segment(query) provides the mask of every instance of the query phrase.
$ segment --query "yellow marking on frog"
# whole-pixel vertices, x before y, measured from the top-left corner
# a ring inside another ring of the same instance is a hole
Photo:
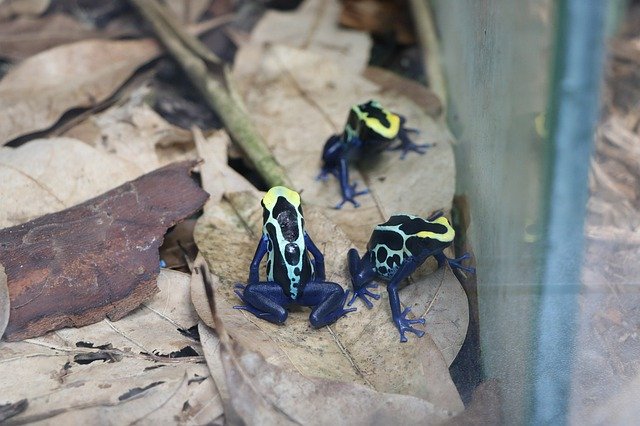
[[[396,137],[399,131],[400,123],[400,119],[398,115],[385,111],[386,118],[390,122],[389,127],[384,126],[377,118],[365,116],[364,120],[367,126],[377,133],[388,139],[392,139]]]
[[[396,137],[400,128],[400,117],[397,115],[385,109],[377,102],[372,102],[372,105],[380,110],[385,116],[389,123],[388,126],[383,125],[378,118],[371,116],[365,111],[362,110],[357,106],[353,108],[360,120],[364,122],[366,126],[387,139],[392,139]]]
[[[270,211],[274,208],[277,201],[278,197],[282,196],[283,197],[296,208],[300,206],[301,201],[300,196],[297,192],[285,187],[281,186],[277,186],[271,188],[265,195],[262,200],[262,203],[265,208]]]
[[[446,217],[442,216],[430,222],[445,226],[447,230],[445,233],[436,233],[429,231],[421,231],[416,234],[419,238],[429,238],[437,240],[443,242],[449,242],[453,240],[455,236],[455,232]]]

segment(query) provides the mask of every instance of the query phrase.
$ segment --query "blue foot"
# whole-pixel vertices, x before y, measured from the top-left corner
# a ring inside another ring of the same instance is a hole
[[[342,201],[335,206],[335,209],[341,209],[346,202],[350,202],[356,208],[361,205],[354,199],[358,196],[367,194],[369,192],[368,188],[362,191],[356,191],[357,182],[352,185],[348,185],[346,189],[343,192]]]
[[[358,309],[356,308],[349,308],[345,309],[344,307],[345,303],[348,298],[350,290],[346,290],[340,305],[340,309],[335,312],[339,314],[338,318],[343,316],[347,314],[347,313],[354,312]]]
[[[422,144],[416,144],[412,142],[408,143],[402,142],[401,144],[395,147],[388,148],[393,151],[400,150],[402,151],[400,158],[401,160],[405,159],[406,155],[410,152],[415,152],[421,155],[425,154],[429,148],[435,146],[435,144],[428,144],[430,143]]]
[[[322,169],[320,173],[316,176],[316,181],[320,181],[325,182],[327,181],[329,176],[331,175],[336,176],[337,172],[334,170]]]
[[[368,284],[361,287],[354,291],[353,297],[351,299],[348,303],[348,306],[350,306],[354,303],[357,298],[360,298],[367,306],[370,310],[373,306],[373,303],[366,297],[371,297],[372,299],[379,300],[381,296],[378,294],[373,293],[368,290],[369,289],[377,288],[379,284],[375,283],[371,283],[373,284]]]
[[[425,318],[413,319],[409,319],[405,316],[410,312],[410,308],[407,306],[397,318],[393,318],[400,333],[400,342],[408,342],[404,332],[411,332],[415,334],[419,337],[422,337],[425,333],[424,331],[416,329],[410,326],[413,324],[425,324]]]
[[[462,265],[462,261],[468,259],[472,258],[471,257],[469,253],[464,253],[461,257],[453,259],[447,258],[447,260],[449,264],[452,269],[458,269],[466,272],[471,274],[475,274],[476,270],[474,267],[469,267]]]

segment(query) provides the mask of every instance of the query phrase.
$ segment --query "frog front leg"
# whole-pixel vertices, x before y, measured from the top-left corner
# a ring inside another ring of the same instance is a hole
[[[356,249],[350,249],[348,253],[348,263],[349,271],[354,292],[354,294],[347,306],[351,306],[357,298],[361,298],[368,308],[373,308],[373,303],[366,297],[370,297],[376,300],[380,299],[380,295],[371,292],[368,290],[379,286],[375,283],[371,284],[371,282],[377,275],[371,257],[371,252],[366,252],[361,260]]]
[[[423,144],[417,144],[413,142],[409,136],[410,133],[419,133],[419,129],[407,128],[405,127],[406,119],[404,116],[400,116],[400,126],[397,137],[400,141],[399,145],[388,149],[393,150],[401,150],[402,152],[400,158],[403,159],[405,158],[408,152],[412,151],[422,155],[426,152],[428,148],[435,146],[435,144],[431,144],[427,143]]]
[[[387,287],[393,320],[397,327],[400,333],[400,342],[407,342],[405,332],[411,332],[415,334],[419,337],[423,336],[425,332],[421,330],[416,329],[411,326],[413,324],[425,324],[425,318],[413,319],[409,319],[405,317],[410,311],[409,307],[405,308],[401,313],[400,308],[401,308],[398,291],[399,284],[406,278],[413,273],[422,262],[418,259],[413,257],[408,259],[402,264],[389,283]]]
[[[322,166],[319,174],[316,178],[316,180],[325,181],[330,173],[338,178],[339,172],[339,161],[343,154],[344,148],[341,135],[332,135],[325,143],[322,155]]]
[[[287,306],[291,303],[291,299],[287,297],[282,288],[278,283],[266,281],[266,282],[249,283],[247,286],[237,285],[235,292],[245,304],[234,306],[234,309],[245,310],[253,314],[257,317],[273,323],[279,324],[284,323],[288,316]]]
[[[336,283],[325,281],[311,281],[306,284],[303,294],[295,302],[301,305],[314,307],[313,308],[309,318],[311,325],[316,328],[331,324],[341,317],[348,313],[357,310],[353,308],[344,309],[345,302],[348,297],[348,291],[344,291],[340,285]]]
[[[354,207],[359,207],[360,205],[355,199],[355,197],[369,193],[368,189],[360,191],[356,191],[357,182],[352,185],[349,182],[349,168],[348,158],[342,157],[339,163],[339,178],[341,189],[342,197],[342,201],[334,208],[339,209],[347,202],[352,203]]]
[[[314,274],[317,281],[325,281],[325,268],[324,257],[321,251],[317,247],[313,241],[306,232],[304,234],[305,244],[311,253],[313,257],[314,267]]]

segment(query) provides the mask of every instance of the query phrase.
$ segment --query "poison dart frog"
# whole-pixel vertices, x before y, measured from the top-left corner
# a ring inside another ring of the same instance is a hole
[[[400,333],[400,342],[406,342],[405,332],[411,332],[422,338],[424,331],[413,328],[412,324],[425,324],[425,319],[409,319],[405,317],[410,311],[409,306],[401,312],[398,291],[399,284],[412,273],[430,256],[434,256],[441,267],[447,261],[451,267],[475,274],[475,268],[463,266],[461,262],[471,256],[467,253],[456,259],[447,258],[442,251],[453,242],[456,233],[441,211],[426,220],[415,216],[403,214],[391,216],[388,221],[375,227],[367,246],[367,251],[361,259],[356,249],[351,249],[348,254],[348,264],[354,291],[354,295],[347,305],[351,306],[356,298],[360,297],[370,309],[373,305],[367,296],[377,300],[381,297],[368,291],[378,285],[369,283],[377,277],[389,281],[387,286],[393,319]]]
[[[325,280],[325,272],[324,257],[305,230],[300,196],[297,192],[281,186],[270,188],[261,201],[263,209],[263,233],[250,266],[248,282],[246,286],[240,284],[236,285],[236,293],[245,304],[234,308],[248,311],[260,318],[279,324],[285,322],[288,315],[287,307],[294,304],[312,307],[310,322],[313,327],[321,327],[332,323],[347,313],[355,311],[355,308],[343,309],[349,293],[338,284]],[[259,265],[267,254],[266,281],[259,281]],[[313,255],[313,262],[309,256],[307,250]]]
[[[401,159],[403,159],[410,150],[422,154],[433,144],[415,144],[409,137],[409,133],[418,133],[418,129],[404,128],[406,119],[402,116],[386,110],[378,101],[372,100],[365,103],[354,105],[349,112],[346,125],[342,134],[331,136],[325,143],[322,155],[323,164],[317,180],[326,180],[330,173],[340,180],[342,200],[335,208],[339,209],[347,202],[353,203],[354,207],[360,206],[355,197],[368,193],[368,190],[356,191],[356,183],[350,184],[349,179],[349,163],[376,155],[386,149],[402,150]],[[398,146],[390,148],[391,143],[397,139],[401,140]]]

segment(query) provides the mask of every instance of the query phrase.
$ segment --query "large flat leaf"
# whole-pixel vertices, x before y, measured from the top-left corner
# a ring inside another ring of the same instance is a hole
[[[0,124],[0,145],[20,136],[48,128],[58,120],[63,113],[73,108],[93,106],[105,100],[132,75],[135,70],[158,55],[159,49],[154,40],[112,40],[88,40],[56,47],[32,56],[11,70],[0,82],[0,114],[4,117]]]
[[[252,36],[252,40],[241,48],[236,58],[234,72],[246,104],[269,146],[292,180],[295,189],[302,192],[304,202],[319,209],[343,230],[362,253],[375,225],[385,222],[391,214],[406,213],[426,217],[436,210],[450,211],[455,185],[455,173],[451,134],[443,122],[434,120],[418,105],[397,90],[409,86],[401,78],[384,75],[383,86],[358,74],[365,64],[365,59],[360,63],[349,62],[341,53],[346,47],[341,44],[313,42],[322,38],[321,29],[335,25],[329,18],[337,13],[338,3],[308,0],[299,11],[289,16],[292,20],[302,14],[314,24],[305,27],[296,25],[282,29],[286,14],[268,14]],[[370,189],[370,194],[357,198],[361,205],[358,209],[346,204],[340,211],[332,209],[340,199],[339,183],[332,177],[325,183],[315,181],[321,165],[321,152],[326,139],[332,134],[341,132],[351,105],[371,99],[379,99],[386,107],[407,117],[407,126],[419,129],[421,134],[413,137],[417,143],[436,143],[423,155],[409,153],[403,161],[399,153],[390,151],[351,167],[351,178]],[[448,273],[437,280],[426,273],[435,270],[435,262],[427,262],[423,273],[414,275],[403,302],[417,306],[417,313],[425,313],[429,325],[426,329],[443,353],[448,364],[455,358],[465,338],[468,322],[468,305],[465,293],[453,274]],[[358,40],[356,46],[367,51],[367,40]],[[299,40],[313,40],[300,44]]]
[[[246,348],[239,342],[231,341],[222,320],[215,316],[216,334],[202,323],[199,327],[204,353],[214,379],[218,385],[225,408],[225,419],[232,424],[243,422],[247,424],[303,424],[307,425],[340,424],[359,425],[382,424],[416,424],[424,425],[441,423],[451,416],[451,412],[437,407],[427,401],[410,396],[377,392],[365,386],[305,376],[299,372],[278,367],[268,362],[259,354]]]
[[[230,335],[246,348],[261,353],[267,361],[284,368],[297,371],[303,375],[361,384],[380,392],[406,394],[425,399],[439,408],[455,412],[463,407],[449,375],[446,362],[428,334],[421,339],[411,338],[408,343],[400,344],[397,330],[391,319],[386,293],[373,309],[360,309],[330,326],[315,330],[308,323],[309,310],[292,311],[284,326],[278,326],[259,319],[243,311],[233,309],[240,301],[233,291],[234,284],[246,281],[250,262],[261,234],[262,214],[259,194],[243,192],[227,194],[220,204],[209,206],[206,214],[197,224],[194,237],[213,273],[219,315],[227,326]],[[344,233],[315,207],[305,205],[305,220],[308,232],[324,253],[326,261],[327,279],[344,285],[349,281],[346,271],[346,253],[352,244]],[[199,314],[209,325],[213,325],[202,286],[194,286],[192,298]],[[433,273],[430,279],[436,288],[442,277]]]
[[[0,147],[0,194],[2,194],[2,209],[0,209],[0,228],[11,226],[26,222],[42,215],[67,208],[98,195],[143,173],[141,168],[132,163],[95,149],[78,140],[69,138],[36,139],[18,148]]]
[[[215,385],[209,376],[199,342],[180,332],[197,324],[197,317],[189,301],[189,276],[177,272],[163,271],[158,278],[159,294],[128,316],[117,322],[106,321],[76,329],[65,329],[50,333],[40,338],[12,343],[0,342],[0,404],[13,403],[27,399],[26,409],[9,420],[21,423],[43,421],[59,424],[127,424],[138,422],[146,424],[170,421],[181,424],[207,424],[222,415],[222,407]]]

